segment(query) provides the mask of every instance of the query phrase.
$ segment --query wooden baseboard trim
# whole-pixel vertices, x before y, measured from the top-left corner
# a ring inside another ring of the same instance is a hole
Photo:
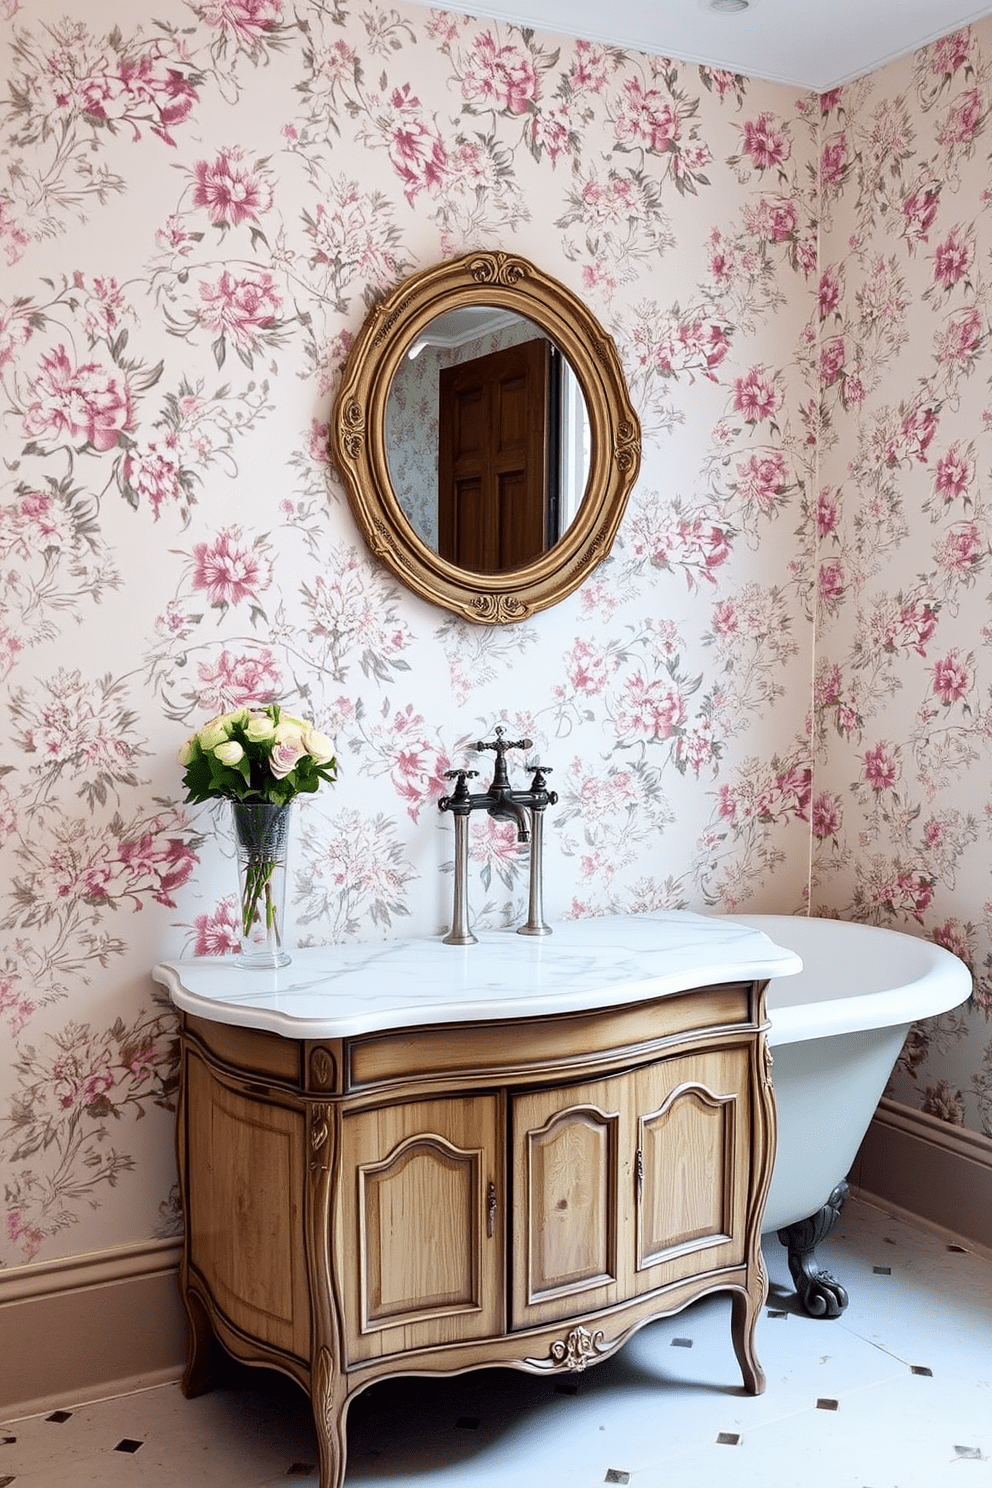
[[[992,1253],[992,1138],[950,1124],[884,1097],[863,1141],[851,1173],[851,1181],[867,1198],[914,1217]]]
[[[5,1362],[0,1389],[0,1413],[9,1420],[179,1379],[186,1359],[186,1324],[178,1289],[177,1272],[181,1246],[178,1241],[152,1241],[107,1251],[0,1271],[0,1326]]]

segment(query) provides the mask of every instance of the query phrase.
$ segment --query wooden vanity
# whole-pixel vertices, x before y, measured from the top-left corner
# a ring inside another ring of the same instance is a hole
[[[285,972],[245,972],[224,959],[168,963],[154,969],[180,1010],[183,1054],[177,1153],[186,1226],[180,1282],[192,1334],[184,1388],[188,1396],[207,1388],[213,1338],[240,1360],[276,1367],[294,1377],[311,1396],[320,1447],[320,1488],[339,1488],[345,1474],[347,1409],[354,1396],[377,1377],[406,1372],[446,1374],[499,1363],[540,1373],[580,1370],[615,1351],[639,1326],[717,1290],[732,1294],[732,1341],[748,1392],[763,1390],[753,1333],[768,1288],[760,1250],[761,1219],[774,1156],[775,1117],[765,1033],[764,990],[768,977],[799,970],[800,962],[756,931],[693,915],[672,914],[566,923],[545,943],[494,932],[464,950],[421,941],[300,950]]]

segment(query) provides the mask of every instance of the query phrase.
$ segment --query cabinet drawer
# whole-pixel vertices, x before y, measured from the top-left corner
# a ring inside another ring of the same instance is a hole
[[[629,1061],[633,1050],[674,1041],[689,1034],[752,1026],[752,983],[743,983],[696,990],[611,1009],[501,1022],[474,1023],[394,1032],[350,1041],[348,1049],[348,1085],[353,1091],[375,1083],[434,1076],[451,1078],[483,1071],[489,1079],[518,1079],[540,1066],[546,1070],[579,1072],[599,1055],[610,1054],[618,1064]]]

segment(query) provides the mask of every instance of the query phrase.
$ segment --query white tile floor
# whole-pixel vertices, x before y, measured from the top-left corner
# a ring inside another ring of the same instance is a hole
[[[850,1306],[838,1321],[812,1321],[795,1310],[783,1248],[765,1237],[772,1289],[756,1340],[769,1383],[763,1397],[744,1395],[730,1340],[728,1299],[712,1298],[641,1330],[616,1357],[580,1375],[542,1379],[507,1370],[489,1370],[445,1380],[405,1379],[378,1384],[357,1399],[350,1412],[347,1488],[591,1488],[602,1483],[627,1483],[638,1488],[967,1488],[992,1488],[992,1261],[852,1197],[819,1259],[849,1288]],[[277,1484],[316,1488],[316,1446],[307,1400],[295,1385],[270,1372],[237,1370],[228,1385],[194,1401],[184,1401],[177,1386],[164,1386],[90,1405],[67,1401],[61,1411],[0,1426],[0,1488],[273,1488]]]

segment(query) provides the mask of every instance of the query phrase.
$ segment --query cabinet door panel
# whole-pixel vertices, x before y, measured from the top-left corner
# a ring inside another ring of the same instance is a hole
[[[309,1297],[302,1236],[305,1171],[302,1113],[274,1103],[244,1096],[214,1078],[210,1069],[196,1054],[187,1058],[185,1080],[188,1141],[188,1212],[190,1261],[204,1278],[216,1303],[234,1325],[277,1347],[305,1357],[309,1348]]]
[[[637,1154],[636,1291],[645,1291],[666,1282],[742,1261],[750,1162],[750,1120],[748,1100],[748,1049],[740,1047],[661,1062],[638,1072],[635,1081],[637,1089]]]
[[[623,1139],[619,1097],[620,1081],[607,1081],[517,1095],[513,1104],[514,1209],[513,1222],[513,1326],[527,1327],[612,1303],[620,1297],[619,1273],[628,1244],[627,1207],[620,1204],[621,1168],[629,1177],[631,1164],[622,1162]]]
[[[503,1303],[501,1225],[492,1207],[503,1188],[498,1131],[501,1105],[495,1096],[410,1103],[346,1116],[342,1122],[341,1225],[349,1358],[360,1359],[397,1350],[490,1335],[502,1331]]]

